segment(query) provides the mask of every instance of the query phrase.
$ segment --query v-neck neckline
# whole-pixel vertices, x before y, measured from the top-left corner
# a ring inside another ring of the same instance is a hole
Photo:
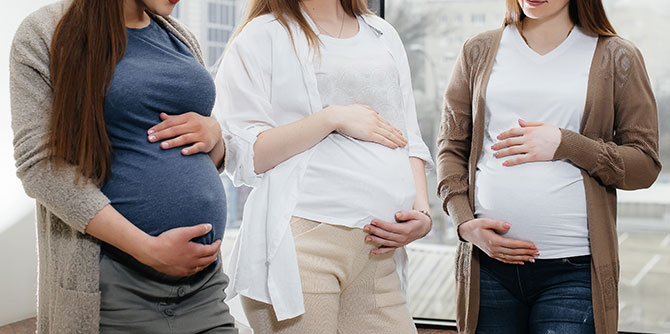
[[[531,48],[525,41],[518,28],[512,25],[508,25],[507,29],[511,29],[511,34],[512,32],[514,42],[519,50],[529,58],[538,63],[545,63],[559,56],[571,47],[570,46],[576,41],[579,27],[575,26],[564,40],[556,47],[547,53],[543,55],[540,54]]]

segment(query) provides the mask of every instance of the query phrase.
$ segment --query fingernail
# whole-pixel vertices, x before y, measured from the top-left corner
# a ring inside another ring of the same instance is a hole
[[[363,230],[366,232],[369,232],[370,231],[369,227],[366,226],[366,228],[365,226]]]
[[[508,166],[508,164],[506,160],[505,163],[504,161],[502,165],[506,167]]]
[[[498,158],[499,152],[494,152],[493,155],[494,157]]]
[[[205,224],[206,230],[208,231],[212,229],[212,225],[210,224]]]
[[[155,133],[155,130],[151,129],[149,131],[148,129],[148,134],[151,134]]]
[[[164,142],[159,145],[163,148],[168,148],[169,146],[170,145],[166,142]]]
[[[377,226],[376,222],[374,221],[373,221],[369,224],[373,226]]]
[[[533,258],[531,258],[530,257],[529,262],[534,263],[535,263],[535,259]]]
[[[372,239],[368,237],[366,237],[365,240],[367,241],[371,241]]]
[[[507,223],[504,223],[503,227],[507,229],[511,228],[511,224]]]
[[[398,212],[398,213],[395,214],[396,219],[397,218],[401,218],[402,214]]]
[[[149,141],[153,141],[152,142],[156,140],[156,136],[155,136],[152,135],[148,137]]]
[[[188,154],[189,152],[189,150],[187,149],[185,149],[181,152],[184,154]]]

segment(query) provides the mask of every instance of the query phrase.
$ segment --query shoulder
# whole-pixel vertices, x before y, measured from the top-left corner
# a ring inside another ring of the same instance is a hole
[[[259,44],[269,42],[269,40],[279,33],[286,33],[286,28],[278,21],[274,15],[270,14],[266,14],[257,17],[248,22],[240,31],[236,38],[245,41],[255,41]]]
[[[614,36],[610,37],[600,37],[597,49],[597,53],[604,53],[609,56],[604,61],[613,60],[615,66],[627,65],[620,62],[628,62],[636,58],[642,58],[642,55],[638,48],[630,41],[618,36]]]
[[[593,60],[600,62],[598,67],[603,73],[602,78],[614,78],[616,86],[623,87],[626,83],[631,74],[637,72],[641,73],[646,72],[644,60],[641,51],[630,41],[616,35],[611,37],[600,37],[596,50],[596,54]]]
[[[60,1],[43,7],[29,14],[20,24],[14,36],[11,49],[11,57],[15,60],[26,63],[36,63],[34,62],[45,63],[48,68],[49,50],[54,31],[60,20],[65,12],[69,7],[71,1]]]
[[[496,29],[491,30],[480,33],[472,37],[465,42],[463,48],[466,54],[489,49],[493,48],[500,40],[505,27],[501,27]]]
[[[374,14],[365,14],[361,16],[365,22],[377,29],[385,35],[388,34],[394,36],[398,36],[398,33],[394,27],[388,22],[384,19]]]
[[[506,27],[501,27],[496,29],[483,32],[476,35],[468,39],[464,44],[461,51],[461,55],[462,59],[467,66],[472,66],[477,64],[482,65],[491,60],[490,54],[495,54],[503,32]]]
[[[180,21],[172,16],[163,17],[161,16],[155,15],[154,18],[160,20],[159,23],[166,24],[170,26],[179,32],[191,41],[197,42],[197,38],[195,34],[184,24]],[[165,21],[161,23],[160,21]]]

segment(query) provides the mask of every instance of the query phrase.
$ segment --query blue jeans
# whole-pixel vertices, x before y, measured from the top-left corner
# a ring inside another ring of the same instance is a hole
[[[538,260],[534,263],[527,263],[523,266],[506,264],[491,258],[480,251],[480,303],[477,333],[484,334],[563,333],[577,334],[588,333],[595,333],[592,302],[590,264],[591,259],[590,255],[558,259]]]

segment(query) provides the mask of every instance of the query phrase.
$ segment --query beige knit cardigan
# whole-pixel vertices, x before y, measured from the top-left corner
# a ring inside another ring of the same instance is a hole
[[[586,105],[579,133],[563,129],[561,141],[553,160],[566,159],[581,169],[585,186],[589,232],[592,254],[592,291],[596,333],[616,333],[618,318],[618,291],[619,269],[616,223],[616,189],[635,189],[649,187],[662,169],[658,157],[658,122],[656,105],[641,53],[633,44],[619,37],[599,37],[589,75]],[[438,192],[443,201],[443,207],[457,226],[473,219],[475,174],[482,151],[487,86],[504,27],[480,34],[465,43],[454,70],[445,97],[445,105],[438,142]],[[470,243],[459,240],[456,257],[457,321],[460,333],[475,333],[479,308],[479,250]]]
[[[10,83],[12,126],[14,133],[14,147],[17,172],[27,194],[36,200],[36,213],[39,261],[38,304],[37,333],[98,333],[100,300],[99,287],[99,241],[83,233],[87,224],[109,201],[99,188],[91,183],[79,186],[74,183],[76,172],[74,166],[56,170],[50,168],[47,162],[46,139],[50,115],[52,111],[52,92],[49,70],[49,48],[55,27],[69,5],[69,0],[46,6],[29,15],[18,28],[11,48],[10,61]],[[199,46],[193,34],[172,18],[152,15],[153,19],[176,36],[186,44],[200,63],[204,64]]]

